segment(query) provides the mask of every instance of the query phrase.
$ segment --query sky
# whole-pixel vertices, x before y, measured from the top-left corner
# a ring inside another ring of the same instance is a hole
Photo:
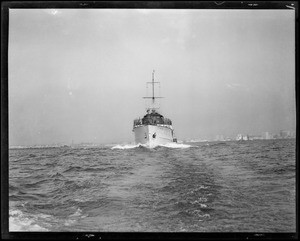
[[[176,136],[179,140],[192,139],[210,139],[218,135],[234,137],[239,134],[259,135],[263,132],[277,133],[281,130],[295,131],[296,125],[295,92],[295,10],[261,10],[131,9],[9,9],[8,83],[9,97],[9,145],[43,145],[59,143],[122,143],[135,141],[132,129],[134,119],[145,115],[145,102],[142,97],[147,94],[146,85],[152,78],[152,71],[155,70],[155,80],[160,82],[160,94],[164,97],[161,102],[160,113],[172,120]]]

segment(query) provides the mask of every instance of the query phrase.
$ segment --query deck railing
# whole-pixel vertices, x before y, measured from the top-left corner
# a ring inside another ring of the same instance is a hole
[[[133,127],[140,125],[155,125],[159,124],[164,125],[172,125],[172,121],[170,119],[166,118],[145,118],[141,119],[139,118],[140,119],[135,119],[133,123]]]

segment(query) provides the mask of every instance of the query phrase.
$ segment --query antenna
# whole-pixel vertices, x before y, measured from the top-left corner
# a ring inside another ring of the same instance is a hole
[[[158,82],[154,81],[154,76],[155,70],[153,70],[152,75],[152,82],[145,82],[148,84],[152,84],[152,97],[142,97],[145,99],[152,99],[152,104],[154,107],[155,99],[159,98],[163,98],[164,97],[156,96],[155,97],[154,89],[154,85],[159,83],[161,82]],[[151,109],[158,109],[153,107],[152,107]]]
[[[155,99],[154,94],[154,76],[155,70],[153,70],[152,75],[152,103],[154,104]]]

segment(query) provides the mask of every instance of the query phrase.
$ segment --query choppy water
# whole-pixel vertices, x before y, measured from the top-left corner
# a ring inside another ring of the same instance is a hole
[[[126,145],[87,147],[71,147],[16,149],[9,149],[9,231],[108,231],[191,232],[296,232],[295,195],[295,139],[288,140],[263,140],[240,142],[199,143],[181,144],[151,149]]]

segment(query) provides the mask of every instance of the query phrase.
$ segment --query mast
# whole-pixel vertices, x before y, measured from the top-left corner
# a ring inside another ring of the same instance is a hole
[[[155,99],[159,98],[163,98],[164,97],[156,96],[155,97],[154,89],[154,85],[159,83],[161,82],[158,82],[154,81],[154,76],[155,70],[153,70],[152,75],[152,82],[145,82],[148,84],[152,84],[152,97],[142,97],[146,99],[147,99],[151,98],[152,100],[152,108],[150,109],[158,109],[156,108],[153,107],[155,102]]]
[[[152,75],[152,103],[154,104],[155,99],[154,94],[154,74],[155,70],[153,70]]]

